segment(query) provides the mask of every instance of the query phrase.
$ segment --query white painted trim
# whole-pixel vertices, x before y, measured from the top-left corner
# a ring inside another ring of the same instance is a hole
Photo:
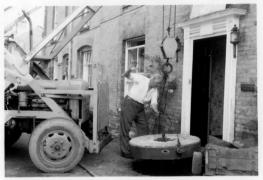
[[[229,142],[233,142],[234,140],[234,130],[235,110],[235,101],[236,81],[236,71],[237,59],[233,57],[233,46],[230,42],[230,34],[232,27],[236,24],[237,27],[239,27],[239,18],[233,16],[228,18],[227,27],[227,33],[226,54],[225,74],[224,97],[224,104],[223,125],[223,140],[225,140]]]
[[[212,21],[216,19],[222,18],[226,18],[232,16],[239,16],[244,15],[248,12],[244,9],[232,8],[224,10],[223,11],[219,11],[202,16],[191,19],[183,23],[177,25],[179,26],[176,27],[184,27],[196,24],[200,24],[205,22]]]
[[[128,44],[127,47],[128,50],[137,49],[143,47],[145,47],[145,45],[141,45],[137,46],[128,47]],[[125,43],[127,44],[127,42]]]
[[[236,59],[233,58],[233,47],[230,42],[230,38],[229,36],[232,28],[235,24],[239,27],[239,16],[246,14],[246,11],[242,9],[226,9],[228,10],[213,13],[200,17],[192,19],[178,26],[183,27],[184,31],[184,54],[183,71],[182,94],[181,124],[181,134],[190,134],[191,112],[192,71],[193,57],[193,44],[194,40],[201,39],[209,37],[213,37],[221,35],[226,35],[226,53],[225,76],[224,94],[223,127],[223,139],[229,142],[233,142],[234,138],[235,101],[236,79]]]
[[[185,28],[184,31],[184,54],[183,69],[183,73],[182,92],[182,102],[181,121],[181,134],[190,134],[190,124],[191,106],[191,101],[192,75],[192,68],[193,60],[192,62],[193,50],[193,40],[189,39],[188,35],[189,33],[189,28]]]
[[[126,40],[125,45],[125,67],[124,72],[126,72],[128,68],[128,44]],[[126,86],[127,82],[127,80],[128,79],[124,78],[124,97],[127,93],[128,89],[127,88],[127,84]]]

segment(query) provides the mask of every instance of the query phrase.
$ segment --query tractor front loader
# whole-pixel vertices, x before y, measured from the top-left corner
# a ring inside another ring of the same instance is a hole
[[[56,173],[69,171],[77,165],[83,156],[85,148],[91,153],[99,153],[104,146],[112,139],[105,122],[99,122],[107,120],[98,119],[98,112],[100,108],[98,103],[99,85],[98,80],[94,87],[89,87],[88,83],[82,80],[50,80],[43,70],[35,62],[39,59],[37,55],[47,44],[61,33],[67,26],[84,13],[85,9],[89,11],[88,15],[83,17],[71,33],[60,42],[50,56],[44,58],[52,61],[63,48],[96,13],[92,8],[85,6],[77,9],[60,25],[51,33],[35,48],[27,54],[20,57],[5,49],[5,125],[5,145],[7,149],[18,140],[23,132],[31,134],[29,142],[29,153],[32,161],[36,167],[45,172],[52,172]],[[39,79],[34,78],[38,75]],[[6,48],[9,45],[7,41]]]

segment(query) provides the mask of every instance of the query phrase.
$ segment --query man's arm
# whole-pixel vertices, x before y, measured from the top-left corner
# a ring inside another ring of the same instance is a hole
[[[152,101],[150,102],[150,106],[154,111],[155,113],[159,114],[158,107],[158,91],[155,87],[154,89],[152,89],[148,92],[147,97],[148,95],[147,99],[148,98],[147,100]]]
[[[133,67],[129,69],[124,73],[123,72],[122,77],[127,77],[125,78],[131,79],[130,73],[131,75],[131,73],[136,71],[136,68]]]

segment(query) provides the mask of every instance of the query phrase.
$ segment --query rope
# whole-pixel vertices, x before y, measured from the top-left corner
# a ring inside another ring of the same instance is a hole
[[[176,4],[174,7],[174,25],[173,23],[174,27],[174,38],[176,34]]]
[[[171,10],[172,6],[170,4],[169,15],[169,20],[167,30],[169,37],[170,35],[170,31],[171,27],[170,29],[171,19]]]
[[[163,6],[163,14],[162,27],[162,39],[164,39],[164,4]]]

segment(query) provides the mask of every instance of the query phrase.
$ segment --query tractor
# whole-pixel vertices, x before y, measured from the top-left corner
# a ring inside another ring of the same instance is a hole
[[[104,107],[106,102],[100,100],[101,94],[105,96],[103,82],[97,79],[94,87],[90,87],[86,81],[82,80],[53,80],[48,77],[45,72],[37,62],[44,60],[51,62],[57,55],[71,40],[92,17],[96,14],[95,10],[88,6],[84,6],[77,9],[45,38],[41,43],[28,53],[25,53],[16,42],[7,39],[5,42],[4,58],[5,62],[5,89],[4,93],[5,115],[5,143],[6,151],[18,140],[22,133],[27,133],[31,134],[28,147],[30,157],[34,165],[43,172],[54,173],[66,172],[72,169],[79,163],[83,156],[85,149],[90,153],[99,153],[105,145],[109,143],[112,138],[109,132],[107,115]],[[51,41],[60,36],[64,29],[84,13],[87,13],[79,22],[73,30],[57,44],[56,49],[48,56],[39,58],[38,53]],[[16,49],[16,51],[10,51],[11,48]]]

